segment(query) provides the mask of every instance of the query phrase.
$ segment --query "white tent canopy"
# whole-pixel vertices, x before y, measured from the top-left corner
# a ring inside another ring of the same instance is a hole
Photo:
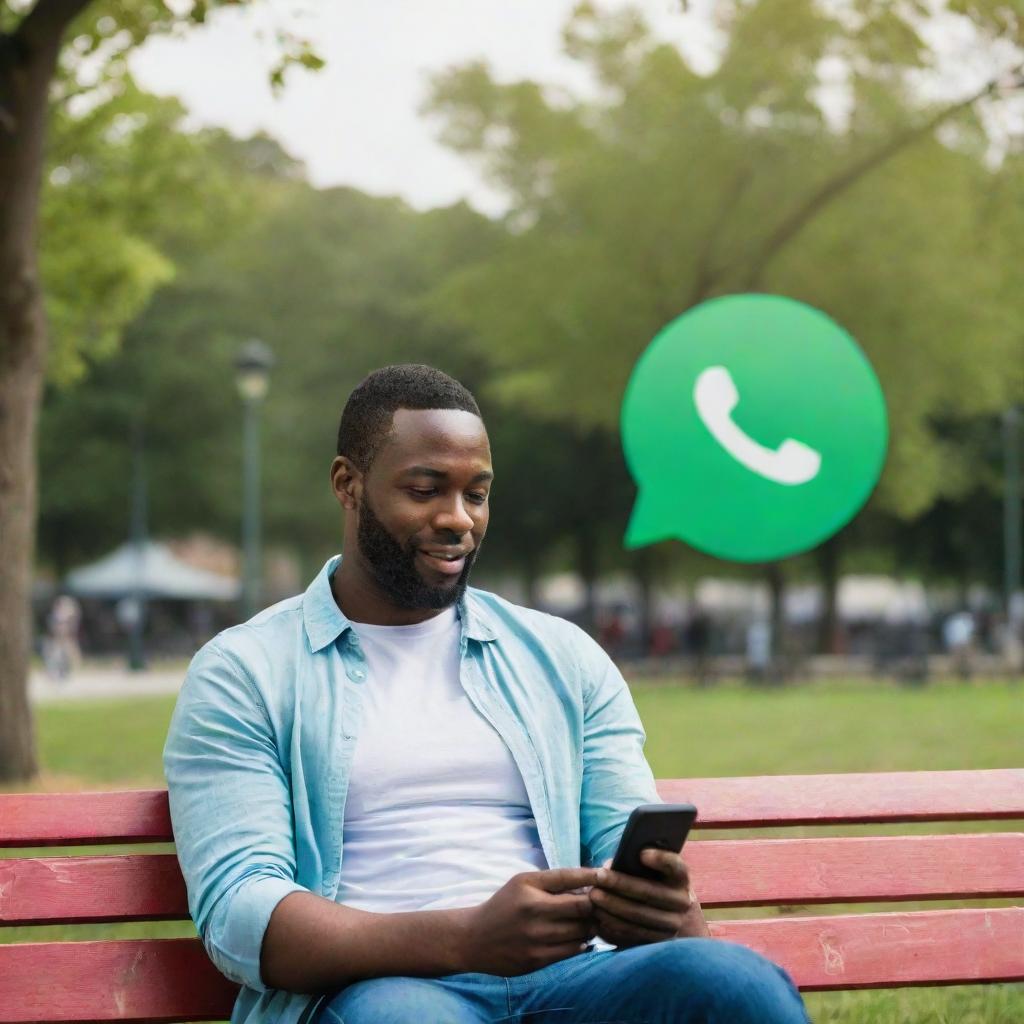
[[[139,590],[145,598],[192,600],[233,600],[238,598],[241,588],[237,580],[192,567],[176,558],[166,546],[157,542],[147,541],[138,547],[128,542],[98,561],[70,572],[65,579],[66,588],[76,596],[116,599],[131,596]]]

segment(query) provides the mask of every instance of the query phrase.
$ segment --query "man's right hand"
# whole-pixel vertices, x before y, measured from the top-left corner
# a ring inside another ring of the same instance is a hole
[[[514,876],[487,901],[468,910],[462,944],[463,970],[509,977],[528,973],[580,953],[584,945],[596,935],[593,906],[587,893],[588,888],[596,884],[598,870],[591,868],[573,868],[521,873]]]

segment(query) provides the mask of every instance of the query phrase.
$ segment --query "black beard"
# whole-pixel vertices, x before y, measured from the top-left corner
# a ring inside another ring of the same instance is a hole
[[[464,567],[456,581],[446,586],[432,586],[425,582],[415,565],[416,548],[410,544],[403,548],[384,527],[364,495],[360,506],[357,533],[358,545],[376,583],[394,605],[406,610],[444,609],[458,602],[462,597],[468,584],[469,575],[479,547],[467,554]],[[449,543],[458,543],[458,538],[453,536]]]

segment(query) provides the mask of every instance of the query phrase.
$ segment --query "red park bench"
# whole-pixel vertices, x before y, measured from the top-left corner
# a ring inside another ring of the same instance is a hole
[[[716,908],[1011,898],[1024,896],[1024,833],[1003,831],[972,834],[723,839],[692,842],[687,853],[704,907]],[[848,913],[712,921],[713,935],[749,945],[784,965],[804,991],[1024,981],[1024,905],[875,913]],[[227,1020],[237,989],[214,969],[197,938],[0,943],[0,1022],[185,1021]],[[658,784],[663,799],[696,803],[704,829],[740,829],[785,826],[1024,819],[1024,770],[999,770],[664,780]],[[173,853],[0,859],[0,925],[187,919],[186,889]],[[20,847],[169,842],[172,838],[165,790],[94,793],[0,795],[0,847]]]

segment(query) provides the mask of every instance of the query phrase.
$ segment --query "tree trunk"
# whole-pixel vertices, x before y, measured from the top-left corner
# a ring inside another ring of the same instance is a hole
[[[55,68],[62,32],[74,4],[39,4],[25,19],[16,34],[0,37],[0,782],[28,781],[38,770],[27,686],[31,637],[30,604],[36,518],[36,428],[43,383],[47,337],[37,257],[37,223],[48,91]]]
[[[36,505],[35,428],[42,372],[28,358],[15,367],[5,365],[0,373],[0,782],[28,780],[38,772],[27,688],[31,630],[30,603]]]
[[[596,539],[590,523],[582,522],[577,525],[575,533],[576,547],[576,567],[584,587],[584,603],[581,626],[592,635],[596,632],[596,588],[599,570],[599,563]]]
[[[540,572],[539,559],[533,555],[526,555],[523,560],[521,576],[524,588],[524,604],[528,607],[534,608],[538,607]]]
[[[815,556],[820,575],[820,579],[823,590],[823,606],[818,631],[818,653],[829,654],[839,654],[839,628],[837,602],[837,596],[840,574],[841,550],[841,542],[837,534],[816,549]]]
[[[653,617],[653,586],[654,564],[652,549],[648,547],[634,552],[632,559],[633,576],[638,590],[638,618],[642,649],[645,655],[651,651],[655,624]]]
[[[766,578],[769,586],[770,596],[771,658],[770,678],[781,682],[786,673],[787,653],[785,617],[785,580],[782,562],[776,561],[768,564],[766,568]]]

